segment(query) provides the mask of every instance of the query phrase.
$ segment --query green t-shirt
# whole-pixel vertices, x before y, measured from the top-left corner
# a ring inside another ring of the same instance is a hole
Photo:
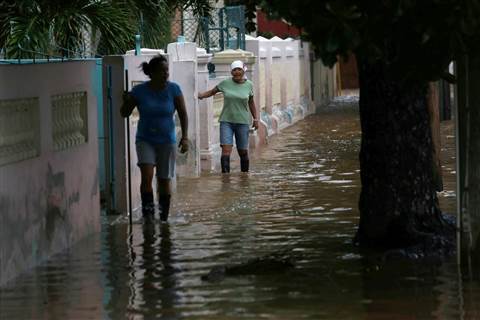
[[[218,90],[224,94],[224,103],[222,111],[220,115],[219,121],[243,124],[250,124],[251,116],[248,103],[250,97],[253,97],[253,84],[250,80],[246,80],[242,83],[235,83],[231,77],[220,82],[217,86]]]

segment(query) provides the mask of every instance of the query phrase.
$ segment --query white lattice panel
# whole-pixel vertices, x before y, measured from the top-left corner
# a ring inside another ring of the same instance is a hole
[[[56,151],[64,150],[86,143],[88,130],[87,111],[87,92],[70,92],[51,96],[52,108],[52,129],[54,149]]]
[[[214,123],[218,122],[221,112],[223,108],[223,103],[224,101],[223,94],[216,94],[213,98],[213,113]]]
[[[282,69],[283,65],[280,63],[274,62],[272,65],[272,73],[271,71],[272,79],[272,105],[281,104],[281,89]]]
[[[40,154],[39,140],[40,138],[39,113],[39,98],[28,98],[26,99],[18,99],[0,100],[0,165],[16,162],[35,157]]]
[[[264,110],[266,107],[266,83],[265,78],[266,66],[265,68],[266,59],[261,59],[259,65],[259,84],[260,104],[260,110]]]

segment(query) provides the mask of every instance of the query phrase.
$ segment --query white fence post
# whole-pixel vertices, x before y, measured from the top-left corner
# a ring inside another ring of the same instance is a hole
[[[188,130],[189,138],[191,145],[187,154],[177,154],[177,171],[179,176],[199,177],[200,173],[200,139],[198,102],[197,71],[197,48],[195,43],[187,42],[168,43],[167,50],[171,64],[170,76],[172,81],[176,82],[180,85],[184,95],[189,121]],[[177,116],[177,135],[179,138],[181,134],[179,122]]]
[[[212,99],[203,99],[198,101],[199,122],[200,152],[201,170],[209,171],[214,170],[216,161],[215,160],[216,149],[215,146],[215,128]],[[202,48],[197,48],[197,68],[198,92],[204,92],[211,89],[209,80],[210,74],[207,68],[208,64],[211,60],[212,54],[206,52],[206,50]]]

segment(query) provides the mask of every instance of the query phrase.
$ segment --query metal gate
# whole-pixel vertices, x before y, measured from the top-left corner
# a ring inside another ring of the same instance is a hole
[[[245,10],[244,6],[229,6],[218,9],[216,13],[212,14],[211,18],[202,18],[205,41],[205,47],[207,52],[218,51],[222,51],[226,49],[241,49],[245,50]]]

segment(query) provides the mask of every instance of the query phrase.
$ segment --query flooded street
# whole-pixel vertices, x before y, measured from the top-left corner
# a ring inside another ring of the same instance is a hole
[[[352,244],[359,216],[357,205],[360,189],[358,155],[360,144],[360,129],[357,108],[345,107],[337,111],[328,110],[301,121],[270,140],[269,145],[252,155],[250,174],[241,174],[237,163],[232,164],[232,174],[226,176],[214,171],[197,179],[182,179],[178,181],[170,225],[148,225],[134,224],[131,230],[127,224],[106,217],[102,233],[83,241],[69,251],[57,256],[0,290],[0,319],[351,319],[480,319],[480,308],[476,303],[480,297],[480,283],[464,281],[454,257],[443,263],[385,261],[365,257]],[[230,276],[213,281],[201,280],[213,267],[241,264],[252,259],[272,255],[289,256],[294,266],[260,273]],[[454,136],[452,122],[442,123],[444,191],[440,195],[442,210],[455,213]]]

